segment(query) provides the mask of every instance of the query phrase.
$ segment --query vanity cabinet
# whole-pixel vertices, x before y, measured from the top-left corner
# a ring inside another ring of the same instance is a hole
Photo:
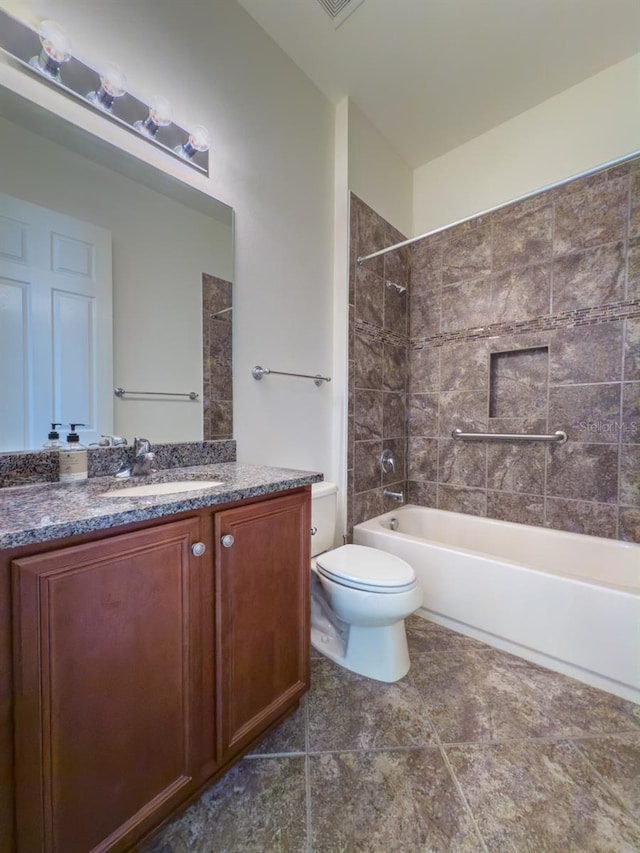
[[[215,519],[219,684],[221,731],[225,756],[236,754],[250,744],[256,733],[266,729],[300,699],[309,685],[309,549],[310,513],[309,504],[292,495],[216,513]]]
[[[295,707],[309,685],[309,602],[308,585],[310,509],[309,488],[221,509],[184,514],[77,544],[13,557],[8,564],[12,583],[15,817],[17,853],[81,853],[129,850],[233,763],[264,733]]]

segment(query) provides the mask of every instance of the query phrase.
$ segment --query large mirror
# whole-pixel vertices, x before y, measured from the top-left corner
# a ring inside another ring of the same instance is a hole
[[[79,431],[86,444],[102,434],[148,437],[152,442],[176,442],[228,437],[232,435],[231,358],[233,251],[233,213],[232,209],[0,87],[0,356],[0,452],[41,448],[53,421],[89,423]],[[108,277],[102,309],[95,296],[75,292],[82,279],[101,280]],[[42,298],[32,295],[27,283],[44,281],[53,270],[53,290]],[[45,258],[38,269],[37,235],[41,235]],[[96,403],[88,403],[81,388],[93,388]]]

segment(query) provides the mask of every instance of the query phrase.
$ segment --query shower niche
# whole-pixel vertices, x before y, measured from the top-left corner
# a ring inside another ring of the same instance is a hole
[[[545,417],[547,409],[549,364],[549,352],[547,346],[493,353],[491,353],[490,361],[489,419],[524,417]]]

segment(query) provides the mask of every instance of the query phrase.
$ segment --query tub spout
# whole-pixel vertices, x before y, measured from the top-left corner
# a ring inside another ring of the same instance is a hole
[[[404,502],[404,495],[403,491],[394,491],[386,487],[383,491],[383,498],[389,498],[395,501],[400,502]]]

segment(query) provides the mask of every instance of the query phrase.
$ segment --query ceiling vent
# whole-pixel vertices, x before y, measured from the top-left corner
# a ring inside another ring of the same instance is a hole
[[[333,20],[335,28],[339,27],[351,13],[355,11],[365,0],[317,0],[323,9],[328,13]]]

